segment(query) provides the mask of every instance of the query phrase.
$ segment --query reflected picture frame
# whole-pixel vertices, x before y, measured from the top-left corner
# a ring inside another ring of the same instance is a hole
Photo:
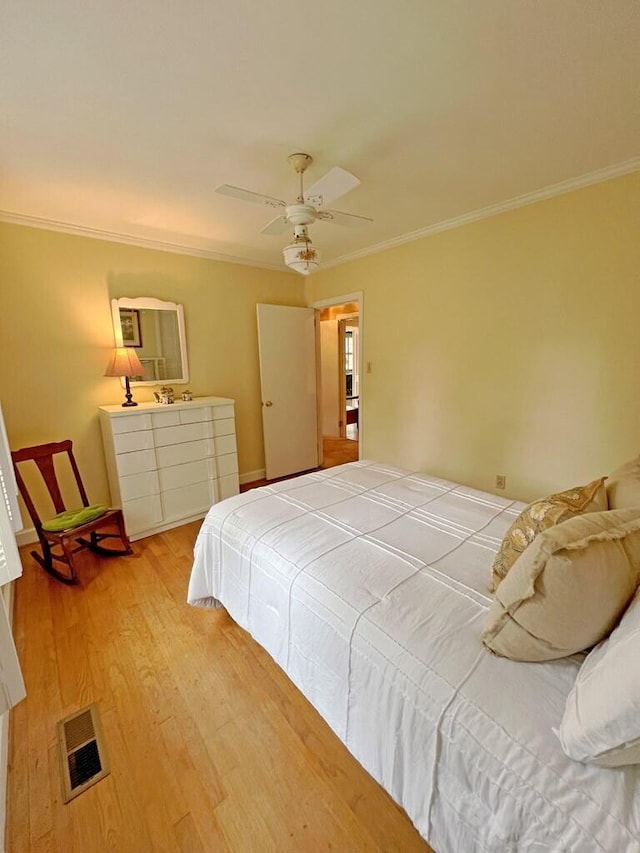
[[[138,348],[142,347],[142,342],[139,311],[137,309],[125,308],[120,308],[119,313],[122,332],[122,345],[132,347]]]

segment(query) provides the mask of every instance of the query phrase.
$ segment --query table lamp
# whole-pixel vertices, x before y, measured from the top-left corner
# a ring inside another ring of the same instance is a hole
[[[113,349],[111,358],[105,372],[105,376],[121,377],[125,377],[125,391],[126,401],[122,403],[122,407],[129,407],[138,405],[132,398],[132,394],[130,388],[130,377],[142,376],[144,371],[141,363],[135,350],[129,347],[117,347]]]

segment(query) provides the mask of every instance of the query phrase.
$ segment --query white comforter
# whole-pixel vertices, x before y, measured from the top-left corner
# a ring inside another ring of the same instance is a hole
[[[212,506],[198,536],[188,598],[191,604],[206,606],[217,602],[270,653],[358,759],[406,811],[421,834],[438,853],[557,851],[623,853],[640,850],[640,768],[630,767],[613,770],[585,766],[565,758],[555,735],[581,656],[544,664],[518,663],[494,657],[478,641],[489,603],[490,565],[501,538],[522,505],[438,479],[363,460],[248,492]]]

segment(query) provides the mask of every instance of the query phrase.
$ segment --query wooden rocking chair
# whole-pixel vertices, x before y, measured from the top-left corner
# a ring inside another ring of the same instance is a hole
[[[19,490],[32,520],[42,548],[42,555],[35,551],[30,552],[34,559],[53,577],[66,584],[77,584],[77,575],[74,563],[74,554],[85,548],[104,556],[118,556],[132,553],[121,509],[113,509],[103,505],[90,505],[73,452],[71,439],[65,441],[24,448],[11,453]],[[33,460],[43,478],[52,501],[56,515],[42,522],[19,470],[18,464]],[[59,485],[54,464],[55,454],[66,454],[75,478],[82,505],[79,509],[67,510]],[[125,548],[118,550],[103,547],[100,543],[108,538],[119,538]],[[68,575],[60,571],[54,566],[54,561],[65,564],[68,569]]]

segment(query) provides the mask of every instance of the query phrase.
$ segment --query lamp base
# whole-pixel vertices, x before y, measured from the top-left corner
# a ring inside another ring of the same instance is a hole
[[[126,402],[122,403],[122,407],[129,407],[138,406],[137,402],[133,401],[132,397],[132,393],[130,387],[129,377],[127,376],[125,379],[125,390]]]

